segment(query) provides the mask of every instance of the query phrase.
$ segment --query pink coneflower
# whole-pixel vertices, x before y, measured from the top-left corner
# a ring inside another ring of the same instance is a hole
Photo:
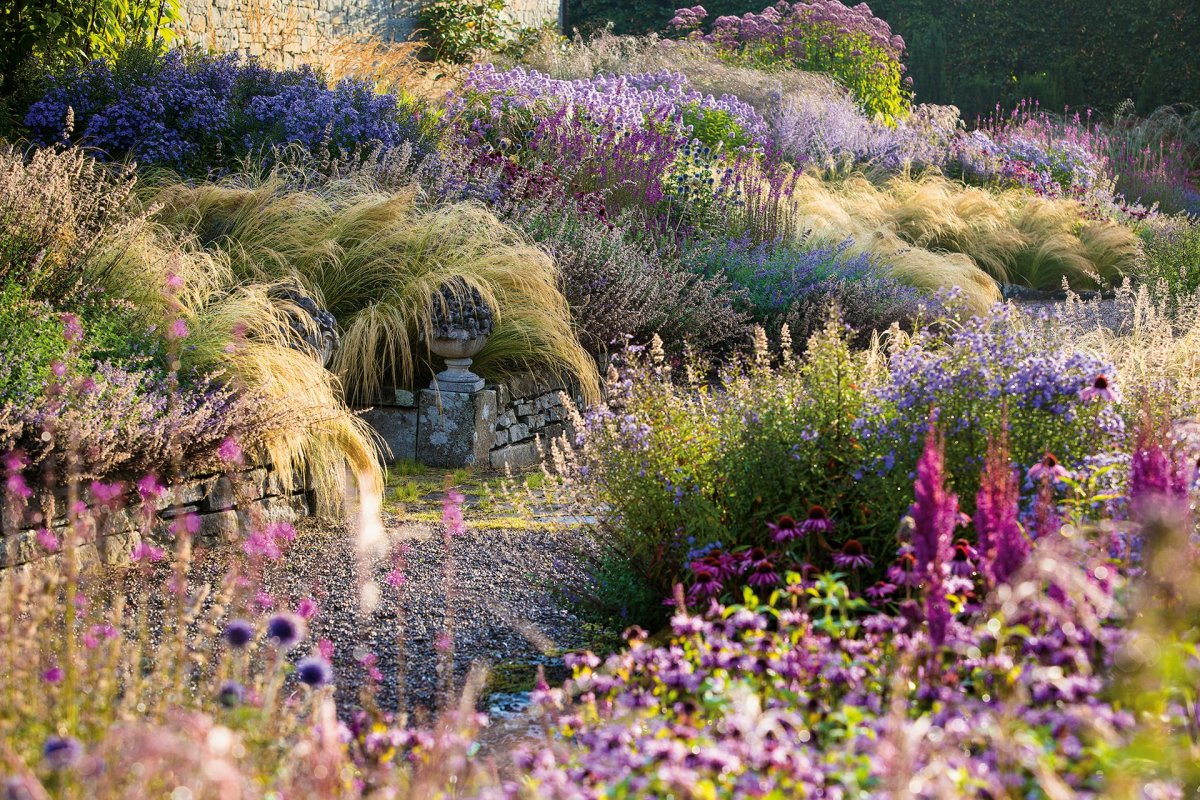
[[[856,539],[849,539],[843,546],[840,552],[834,554],[833,559],[835,565],[841,568],[858,569],[872,566],[873,561],[865,552],[860,542]]]
[[[694,599],[714,596],[719,594],[723,587],[718,568],[703,561],[692,563],[692,570],[696,577],[696,581],[691,588],[690,592]]]
[[[1027,475],[1030,480],[1035,482],[1048,481],[1060,481],[1070,477],[1070,472],[1058,462],[1057,458],[1051,453],[1047,452],[1039,463],[1030,468]]]
[[[1098,399],[1110,402],[1119,402],[1121,399],[1121,395],[1111,384],[1110,380],[1105,374],[1101,373],[1095,377],[1091,386],[1084,389],[1080,392],[1081,401],[1088,402]]]
[[[964,577],[968,577],[974,573],[975,569],[974,561],[977,556],[976,552],[965,539],[959,539],[955,542],[950,562],[950,569],[953,574]]]
[[[916,568],[917,564],[915,556],[910,552],[905,552],[900,554],[896,560],[888,569],[886,575],[889,581],[900,586],[917,587],[921,584],[921,577]]]
[[[879,600],[887,598],[897,590],[897,586],[891,583],[884,581],[878,581],[865,590],[865,594],[872,599]]]
[[[802,538],[805,532],[797,521],[792,517],[788,515],[782,515],[773,523],[768,522],[767,527],[771,533],[773,541],[780,543],[785,543],[797,539]]]
[[[806,534],[828,534],[832,532],[834,527],[832,520],[829,517],[826,509],[818,505],[814,505],[809,508],[807,519],[800,526],[801,531]]]
[[[758,588],[772,586],[779,582],[779,576],[775,571],[773,563],[768,559],[763,559],[755,563],[754,569],[747,580],[750,585]]]

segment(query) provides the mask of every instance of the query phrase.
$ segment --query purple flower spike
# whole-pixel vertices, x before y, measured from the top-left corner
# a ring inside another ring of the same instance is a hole
[[[951,613],[945,595],[943,567],[951,556],[951,541],[958,519],[958,501],[955,495],[945,490],[944,449],[942,437],[932,422],[917,470],[917,480],[914,487],[915,497],[912,514],[914,524],[913,549],[917,572],[923,576],[926,582],[924,594],[926,619],[932,644],[937,648],[944,644]]]
[[[1029,551],[1029,543],[1022,530],[1018,520],[1020,496],[1017,476],[1009,459],[1007,437],[1003,435],[989,443],[985,466],[976,500],[975,524],[981,570],[989,584],[994,585],[1007,582],[1025,561]]]

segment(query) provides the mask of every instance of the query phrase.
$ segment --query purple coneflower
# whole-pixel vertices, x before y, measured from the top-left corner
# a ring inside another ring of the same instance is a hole
[[[313,656],[301,660],[297,665],[296,672],[298,680],[302,683],[313,688],[318,688],[327,684],[332,680],[332,670],[329,664],[324,658]]]
[[[246,647],[252,640],[254,636],[254,629],[250,622],[243,619],[235,619],[228,623],[223,633],[224,638],[229,645],[234,648],[239,649]]]
[[[798,522],[792,517],[788,515],[782,515],[773,523],[768,522],[767,526],[770,531],[774,541],[780,543],[785,543],[793,540],[802,538],[806,532]]]
[[[1060,481],[1070,477],[1070,472],[1058,462],[1057,458],[1052,453],[1046,452],[1043,458],[1040,462],[1029,469],[1027,476],[1032,482],[1051,481]]]
[[[865,590],[865,594],[869,597],[876,600],[881,600],[886,598],[893,594],[897,589],[897,585],[884,581],[878,581]]]
[[[828,534],[832,532],[834,526],[832,521],[829,517],[826,509],[818,505],[814,505],[810,507],[807,518],[800,526],[801,531],[805,534],[811,533],[818,534]]]
[[[974,573],[977,554],[976,550],[970,546],[966,539],[959,538],[954,544],[953,551],[950,561],[950,569],[953,574],[964,577],[968,577]]]
[[[835,565],[841,568],[857,569],[872,566],[873,561],[865,552],[860,542],[856,539],[851,539],[845,542],[840,552],[834,554],[833,559]]]
[[[718,570],[715,566],[699,560],[691,565],[692,570],[696,577],[696,581],[691,588],[691,593],[695,597],[708,597],[718,595],[723,587]]]
[[[899,586],[918,588],[922,581],[922,576],[917,572],[915,556],[910,552],[902,552],[886,572],[887,580]]]
[[[266,629],[268,638],[281,650],[289,650],[297,644],[305,635],[305,624],[303,619],[291,613],[281,613],[272,616],[268,621]]]
[[[768,559],[762,559],[755,563],[753,572],[749,576],[748,581],[751,586],[758,587],[765,587],[774,585],[779,582],[779,576],[775,571],[773,563]]]
[[[1095,377],[1091,386],[1084,389],[1080,392],[1080,399],[1085,402],[1090,402],[1097,399],[1101,399],[1110,402],[1119,402],[1121,398],[1120,394],[1111,384],[1110,380],[1105,374],[1101,373]]]

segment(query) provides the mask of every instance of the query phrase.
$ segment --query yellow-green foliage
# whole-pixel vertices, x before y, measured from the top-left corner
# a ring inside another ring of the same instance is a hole
[[[594,363],[576,340],[567,303],[558,288],[554,261],[483,207],[467,203],[428,208],[413,189],[385,194],[360,185],[334,182],[320,190],[296,191],[270,178],[252,187],[231,185],[173,186],[162,191],[160,219],[178,232],[195,232],[211,251],[227,254],[238,279],[254,281],[297,280],[338,318],[343,338],[333,366],[353,398],[372,402],[385,384],[411,385],[430,359],[421,339],[430,333],[434,291],[457,277],[478,290],[497,315],[496,331],[475,361],[475,368],[486,375],[533,368],[575,379],[589,397],[596,397],[598,384]]]
[[[916,177],[899,175],[877,184],[859,173],[828,181],[808,173],[798,176],[796,188],[787,205],[790,229],[836,240],[853,239],[857,248],[881,255],[897,277],[922,288],[961,287],[976,307],[982,309],[999,298],[997,281],[1048,289],[1060,289],[1064,278],[1073,288],[1090,289],[1113,284],[1136,267],[1139,253],[1139,240],[1131,230],[1115,223],[1087,220],[1082,206],[1074,201],[1036,198],[1018,190],[995,192],[968,186],[935,174]]]

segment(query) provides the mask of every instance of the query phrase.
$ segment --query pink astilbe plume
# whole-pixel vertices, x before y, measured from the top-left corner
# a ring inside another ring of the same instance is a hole
[[[951,556],[953,534],[958,521],[958,497],[945,489],[944,441],[932,420],[925,447],[917,468],[917,479],[914,486],[915,501],[911,513],[914,524],[912,542],[917,572],[925,578],[925,613],[931,641],[936,648],[944,643],[950,619],[950,610],[945,597],[944,566]]]
[[[1020,495],[1017,474],[1010,460],[1007,431],[989,441],[985,464],[976,501],[975,524],[981,569],[989,584],[993,586],[1006,582],[1023,564],[1029,552],[1029,543],[1023,533],[1018,519]]]

